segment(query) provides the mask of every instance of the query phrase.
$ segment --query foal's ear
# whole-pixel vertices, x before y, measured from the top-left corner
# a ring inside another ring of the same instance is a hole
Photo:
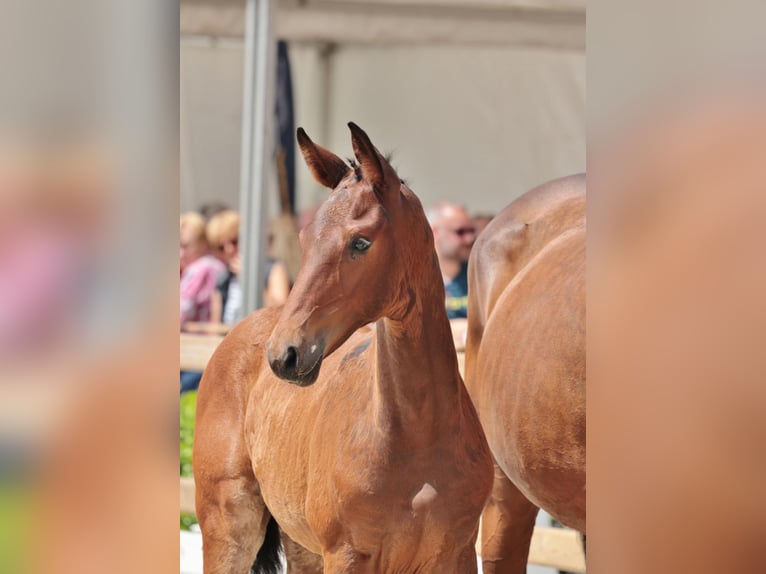
[[[297,130],[297,138],[298,144],[304,159],[308,166],[315,180],[322,185],[331,189],[335,189],[339,183],[348,172],[350,168],[343,160],[328,150],[316,144],[311,140],[303,129],[299,127]]]
[[[375,189],[382,189],[385,178],[385,174],[384,167],[381,156],[371,142],[367,134],[358,126],[354,122],[349,122],[348,126],[350,129],[352,137],[352,145],[355,156],[360,165],[363,178],[371,183]]]

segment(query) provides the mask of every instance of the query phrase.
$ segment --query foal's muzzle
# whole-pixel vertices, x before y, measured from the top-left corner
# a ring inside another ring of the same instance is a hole
[[[276,376],[291,383],[301,386],[309,386],[317,380],[323,358],[324,344],[311,343],[279,345],[272,343],[271,338],[267,343],[267,357],[270,367]]]

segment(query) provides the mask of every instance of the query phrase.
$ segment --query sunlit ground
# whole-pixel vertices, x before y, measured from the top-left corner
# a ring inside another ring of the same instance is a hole
[[[192,531],[180,531],[180,574],[202,574],[202,538],[195,524]],[[549,568],[529,565],[527,569],[527,574],[556,574],[556,570]],[[550,526],[550,518],[546,513],[542,512],[538,515],[537,522],[537,526]],[[479,560],[479,574],[482,572],[480,558]]]

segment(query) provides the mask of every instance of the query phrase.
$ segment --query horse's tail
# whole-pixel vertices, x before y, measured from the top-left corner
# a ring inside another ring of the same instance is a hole
[[[257,554],[257,556],[251,570],[252,574],[279,574],[282,570],[282,562],[281,558],[282,552],[282,546],[279,526],[274,518],[270,517],[267,527],[264,541]]]

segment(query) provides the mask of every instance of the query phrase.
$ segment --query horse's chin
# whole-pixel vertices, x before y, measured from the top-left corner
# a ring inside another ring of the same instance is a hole
[[[289,383],[294,384],[300,387],[307,387],[313,385],[318,378],[322,362],[322,357],[320,357],[312,367],[308,371],[302,372],[297,372],[289,378],[283,379]]]

